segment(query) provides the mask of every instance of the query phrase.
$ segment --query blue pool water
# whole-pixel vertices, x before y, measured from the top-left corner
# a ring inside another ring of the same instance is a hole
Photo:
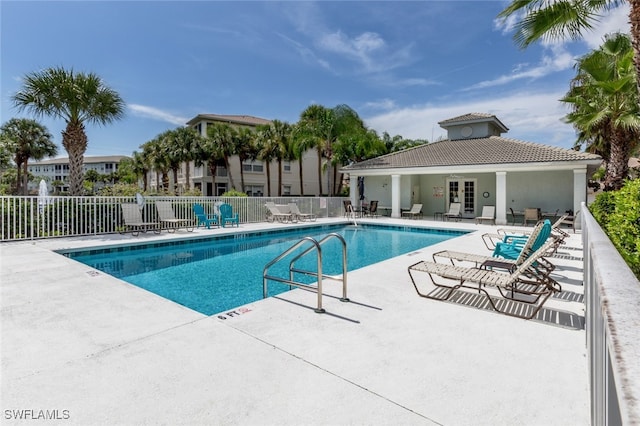
[[[207,315],[218,313],[261,299],[263,295],[263,270],[266,264],[306,236],[319,240],[330,233],[339,233],[347,242],[348,270],[353,270],[397,256],[464,234],[464,231],[435,230],[416,228],[361,225],[356,227],[340,225],[324,225],[314,227],[225,236],[107,249],[90,250],[62,253],[73,259]],[[339,275],[342,271],[342,251],[340,242],[334,238],[322,245],[323,274]],[[289,261],[303,250],[309,247],[310,242],[268,270],[270,275],[287,278]],[[317,267],[317,252],[313,251],[295,264],[299,268],[316,271]],[[269,296],[289,290],[289,286],[275,281],[269,281]],[[296,275],[296,281],[311,282],[312,278],[302,275]]]

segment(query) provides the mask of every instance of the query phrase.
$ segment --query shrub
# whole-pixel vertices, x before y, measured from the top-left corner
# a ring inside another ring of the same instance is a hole
[[[249,196],[245,193],[240,191],[234,190],[236,189],[232,189],[222,194],[222,197],[245,197]]]
[[[630,180],[618,191],[600,194],[589,208],[594,217],[602,227],[614,245],[635,275],[640,278],[640,180]]]

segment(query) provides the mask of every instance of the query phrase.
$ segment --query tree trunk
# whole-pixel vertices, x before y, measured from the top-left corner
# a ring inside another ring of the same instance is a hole
[[[299,170],[300,190],[300,195],[303,196],[304,196],[304,192],[303,175],[303,163],[302,156],[301,154],[299,161]]]
[[[266,169],[267,177],[267,190],[268,196],[271,196],[271,187],[270,168],[270,161],[268,161],[266,162],[267,170]]]
[[[278,196],[282,196],[282,159],[278,159]]]
[[[319,194],[317,195],[321,196],[323,195],[322,180],[322,150],[318,148],[317,152],[318,158],[318,174]]]
[[[638,89],[638,93],[640,93],[640,0],[628,0],[630,7],[629,19],[631,28],[630,32],[631,36],[631,41],[634,52],[634,55],[633,59],[636,72],[636,84]]]
[[[208,161],[209,170],[211,174],[212,178],[212,186],[213,196],[217,196],[216,182],[217,162],[215,161]]]
[[[228,158],[228,156],[224,156],[224,161],[227,172],[229,179],[230,184],[232,189],[236,190],[235,185],[230,168],[230,164]]]
[[[23,195],[28,195],[28,180],[29,182],[28,173],[28,161],[26,158],[23,163],[23,177],[22,175],[23,183]]]
[[[17,195],[21,195],[22,193],[22,169],[23,161],[18,157],[17,156],[15,160],[16,164],[16,173],[15,190],[15,194]]]
[[[190,189],[190,162],[188,161],[185,162],[186,167],[185,174],[185,188],[188,192]]]
[[[241,179],[241,191],[244,192],[245,192],[245,183],[243,166],[244,158],[239,156],[240,169]]]
[[[171,169],[173,176],[173,191],[174,195],[178,195],[178,167],[174,167]]]
[[[612,137],[610,151],[610,159],[607,165],[604,187],[604,191],[619,190],[623,185],[628,176],[628,161],[632,150],[634,146],[628,140],[623,131],[618,130],[614,130]]]
[[[62,144],[69,156],[69,194],[72,196],[82,195],[83,189],[83,157],[87,147],[88,142],[83,123],[78,122],[74,123],[68,121],[66,129],[62,133]]]

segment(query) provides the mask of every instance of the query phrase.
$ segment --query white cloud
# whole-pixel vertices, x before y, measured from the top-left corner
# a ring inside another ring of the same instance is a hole
[[[508,84],[517,80],[526,79],[538,79],[554,73],[570,69],[573,65],[576,58],[561,45],[554,45],[545,50],[548,54],[543,55],[540,63],[536,66],[527,69],[527,64],[517,64],[514,68],[514,72],[510,74],[500,76],[492,80],[486,80],[462,89],[463,91],[480,89]]]
[[[551,91],[544,93],[535,93],[521,92],[502,97],[498,97],[481,100],[467,100],[446,104],[429,104],[395,109],[385,113],[364,118],[367,125],[375,130],[380,134],[385,131],[392,135],[399,135],[411,139],[426,139],[432,142],[440,137],[446,137],[446,133],[437,123],[443,120],[465,114],[477,112],[493,114],[511,130],[502,136],[571,149],[576,138],[572,126],[561,121],[568,111],[564,105],[558,101],[565,93]]]
[[[184,117],[177,116],[168,112],[153,107],[136,104],[128,104],[128,107],[134,115],[141,117],[148,118],[159,121],[167,122],[176,125],[184,126],[189,119]]]
[[[386,98],[381,100],[377,101],[368,102],[363,105],[363,107],[368,109],[383,110],[390,110],[394,108],[396,108],[396,104],[394,100]]]
[[[584,41],[590,49],[598,48],[603,42],[604,36],[607,34],[619,32],[624,33],[630,33],[629,14],[629,4],[625,2],[620,6],[614,9],[607,15],[601,18],[599,22],[595,25],[593,30],[583,34]]]

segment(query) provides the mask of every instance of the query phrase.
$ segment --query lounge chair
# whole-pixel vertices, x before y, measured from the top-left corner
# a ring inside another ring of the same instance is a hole
[[[516,259],[520,254],[524,245],[534,236],[532,235],[524,237],[507,236],[502,242],[497,242],[493,252],[493,257],[502,257],[506,259]],[[551,224],[548,219],[542,222],[542,226],[540,231],[532,245],[532,250],[537,250],[541,245],[545,243],[551,234]]]
[[[239,217],[238,212],[234,213],[231,205],[227,203],[224,203],[219,206],[220,216],[220,223],[223,228],[228,224],[239,226]]]
[[[131,232],[133,236],[138,236],[140,232],[146,233],[150,229],[156,233],[160,233],[159,223],[155,222],[145,222],[142,216],[141,209],[137,203],[122,203],[121,206],[123,222],[126,230]]]
[[[195,203],[193,206],[193,210],[197,220],[197,227],[200,227],[201,225],[206,226],[207,229],[210,229],[211,224],[218,226],[218,222],[216,214],[206,214],[204,208],[201,204]]]
[[[480,216],[476,217],[475,218],[476,225],[477,224],[481,223],[486,220],[491,222],[495,225],[495,206],[483,206],[482,212]]]
[[[462,216],[461,211],[461,203],[457,202],[452,202],[449,207],[449,211],[448,212],[443,214],[443,219],[448,220],[452,218],[456,220],[461,220]]]
[[[437,252],[432,255],[434,262],[439,258],[447,258],[453,266],[457,262],[468,262],[472,263],[477,267],[483,264],[488,264],[505,269],[512,270],[518,266],[532,254],[538,248],[547,242],[549,235],[547,227],[550,226],[546,223],[540,222],[535,227],[521,248],[518,256],[514,259],[507,258],[499,259],[495,256],[489,256],[485,255],[447,250]],[[536,264],[535,267],[543,267],[548,272],[552,271],[556,266],[542,259],[540,264]],[[552,255],[557,246],[554,244],[546,255]]]
[[[422,217],[422,204],[413,204],[412,208],[408,211],[406,211],[402,212],[402,216],[404,217],[406,216],[415,219],[419,217]]]
[[[422,261],[408,267],[408,271],[414,287],[419,296],[436,300],[448,300],[459,288],[469,288],[484,294],[492,308],[499,313],[525,319],[533,318],[552,294],[561,291],[560,284],[553,280],[545,270],[540,270],[533,267],[548,251],[554,243],[551,239],[520,264],[515,270],[508,272],[503,272],[489,264],[482,268],[457,266],[434,262]],[[432,284],[439,288],[448,289],[444,294],[425,293],[421,291],[414,275],[417,271],[427,273]],[[509,303],[496,303],[491,294],[487,291],[487,287],[496,288],[503,299],[508,299],[533,305],[533,310],[509,309]],[[435,276],[458,283],[448,284],[434,280]]]
[[[192,232],[194,229],[193,221],[190,219],[182,219],[176,217],[172,207],[172,203],[169,201],[156,201],[155,204],[161,226],[165,226],[168,232],[174,232],[183,226],[188,232]]]
[[[302,213],[299,209],[296,203],[289,203],[289,206],[291,214],[295,216],[298,220],[303,221],[309,220],[310,221],[316,221],[317,216],[315,214],[311,213]]]
[[[497,242],[500,241],[505,241],[512,238],[521,238],[529,236],[532,231],[521,229],[509,229],[499,228],[496,233],[486,233],[482,235],[483,241],[489,250],[494,250]],[[568,215],[566,214],[559,217],[551,226],[552,231],[552,236],[557,240],[558,244],[562,244],[565,238],[569,236],[569,234],[560,228],[560,227]]]
[[[276,221],[284,223],[285,222],[296,222],[297,218],[295,214],[291,211],[286,213],[279,210],[279,209],[274,202],[266,202],[265,206],[268,210],[268,214],[267,218],[271,221]]]

